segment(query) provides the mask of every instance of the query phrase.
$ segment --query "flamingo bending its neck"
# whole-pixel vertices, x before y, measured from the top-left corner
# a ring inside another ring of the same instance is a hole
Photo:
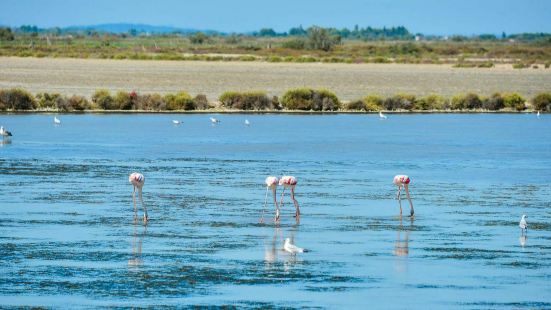
[[[135,172],[129,175],[129,181],[133,186],[133,198],[134,210],[135,218],[137,218],[137,207],[135,193],[136,195],[136,189],[138,192],[140,201],[142,206],[144,210],[144,224],[148,224],[147,223],[149,219],[147,214],[147,210],[143,202],[142,192],[143,186],[145,182],[145,177],[140,173]]]
[[[290,188],[291,194],[291,199],[292,199],[295,206],[296,211],[295,216],[298,220],[300,216],[300,210],[298,202],[295,198],[295,188],[297,183],[298,183],[296,178],[292,176],[282,176],[279,180],[279,185],[284,187],[283,188],[281,199],[280,206],[283,207],[283,203],[284,193],[286,188]]]
[[[273,197],[276,213],[275,217],[275,221],[279,220],[280,213],[279,208],[276,197],[277,197],[276,191],[277,187],[279,181],[277,177],[273,176],[269,176],[265,179],[266,189],[265,203],[264,205],[260,222],[262,223],[263,221],[264,211],[266,207],[267,203],[268,195],[269,188],[270,190],[271,188]]]
[[[401,198],[401,191],[402,187],[404,188],[410,205],[410,216],[414,216],[414,210],[408,187],[411,180],[410,179],[407,175],[396,175],[393,180],[393,183],[398,187],[397,198],[399,203],[400,211],[400,215],[402,215]]]

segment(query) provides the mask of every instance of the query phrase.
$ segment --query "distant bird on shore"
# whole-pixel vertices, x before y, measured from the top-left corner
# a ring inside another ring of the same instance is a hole
[[[211,123],[214,124],[220,123],[220,120],[216,119],[217,118],[210,117]]]
[[[397,198],[397,199],[399,203],[400,211],[400,215],[402,215],[401,198],[401,191],[402,187],[404,188],[408,199],[410,204],[410,216],[414,216],[414,210],[408,187],[411,180],[410,179],[407,175],[396,175],[393,180],[393,183],[398,187]]]
[[[522,217],[519,223],[519,226],[521,230],[521,235],[526,235],[527,231],[527,228],[526,215],[522,215]]]
[[[292,253],[290,254],[296,255],[297,253],[301,253],[308,252],[309,250],[302,248],[298,247],[295,245],[291,243],[290,238],[286,238],[284,244],[283,249],[287,252]]]
[[[297,183],[298,183],[296,178],[292,176],[282,176],[279,180],[279,185],[284,187],[281,196],[280,208],[284,207],[283,206],[283,202],[284,194],[286,188],[290,188],[291,194],[291,198],[293,201],[296,210],[295,217],[298,219],[300,216],[300,210],[298,202],[295,198],[295,193],[294,191]]]
[[[8,137],[8,138],[12,136],[12,133],[9,131],[5,130],[3,126],[0,126],[0,135],[1,135],[3,139],[7,137]]]
[[[266,189],[265,201],[260,221],[261,223],[264,221],[263,218],[265,209],[267,204],[268,194],[269,189],[273,190],[272,191],[273,197],[276,213],[275,217],[275,221],[279,221],[280,214],[279,207],[277,201],[277,196],[276,191],[278,184],[279,181],[277,177],[273,176],[269,176],[265,179]]]
[[[58,125],[61,124],[60,118],[59,120],[57,117],[54,117],[54,124]]]
[[[183,122],[179,120],[172,120],[173,124],[178,125],[182,124]]]
[[[248,119],[245,119],[245,125],[248,126],[250,125],[250,123]]]
[[[382,121],[383,120],[387,119],[387,116],[382,113],[382,111],[379,111],[379,117]]]
[[[143,186],[145,182],[145,178],[143,174],[135,172],[129,175],[129,181],[133,186],[133,196],[132,194],[133,200],[135,218],[137,218],[137,207],[135,193],[136,195],[136,189],[138,192],[140,201],[142,206],[144,210],[144,215],[143,219],[145,225],[149,219],[147,214],[147,210],[143,202],[142,192]]]

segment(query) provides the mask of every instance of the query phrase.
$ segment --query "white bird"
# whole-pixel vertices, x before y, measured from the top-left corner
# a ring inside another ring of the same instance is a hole
[[[379,112],[379,116],[381,120],[386,119],[387,119],[387,116],[385,115],[380,111]]]
[[[11,137],[12,135],[10,131],[5,130],[3,126],[0,126],[0,134],[2,137],[3,138],[7,137]]]
[[[519,223],[519,226],[521,230],[521,234],[525,234],[527,232],[527,228],[526,215],[522,215],[522,217]]]
[[[210,117],[211,123],[213,124],[220,123],[220,120],[216,119],[217,118]]]
[[[54,124],[61,124],[61,121],[56,117],[54,117]]]
[[[298,253],[309,252],[307,251],[309,250],[298,247],[295,245],[291,244],[290,238],[286,238],[285,240],[283,249],[287,252],[296,255],[296,253]]]
[[[250,125],[250,123],[248,119],[245,120],[245,125],[248,126]]]
[[[172,120],[173,124],[177,125],[182,124],[182,121],[178,120]]]
[[[540,112],[538,109],[537,114],[538,119],[540,116]]]

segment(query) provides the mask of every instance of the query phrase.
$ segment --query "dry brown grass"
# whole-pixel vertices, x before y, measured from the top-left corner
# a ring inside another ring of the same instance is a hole
[[[97,89],[101,89],[164,93],[184,90],[194,95],[200,93],[206,94],[210,100],[215,100],[223,91],[234,90],[238,91],[265,90],[271,95],[281,95],[290,88],[303,87],[326,88],[334,91],[343,100],[350,100],[360,98],[370,93],[389,95],[402,92],[420,95],[435,93],[445,96],[450,96],[458,93],[471,92],[488,95],[494,92],[518,92],[527,97],[531,97],[539,92],[551,90],[551,69],[533,69],[515,70],[509,65],[501,65],[488,69],[475,68],[471,69],[454,68],[450,65],[382,64],[332,64],[310,63],[306,64],[249,62],[201,62],[70,59],[28,58],[0,57],[0,88],[22,87],[34,93],[41,92],[58,92],[70,95],[75,94],[89,96]]]

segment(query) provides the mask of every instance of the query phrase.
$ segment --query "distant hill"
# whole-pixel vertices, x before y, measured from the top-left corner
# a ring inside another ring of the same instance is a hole
[[[62,33],[66,33],[88,31],[92,31],[118,34],[123,33],[127,33],[134,29],[138,33],[162,34],[171,33],[181,33],[186,34],[200,32],[208,34],[219,34],[220,32],[212,30],[197,29],[191,28],[181,28],[170,26],[159,26],[143,24],[121,23],[110,23],[106,24],[90,25],[67,26],[69,27],[55,28]],[[35,26],[28,26],[24,25],[18,29],[24,32],[47,32],[53,29],[38,28]]]

